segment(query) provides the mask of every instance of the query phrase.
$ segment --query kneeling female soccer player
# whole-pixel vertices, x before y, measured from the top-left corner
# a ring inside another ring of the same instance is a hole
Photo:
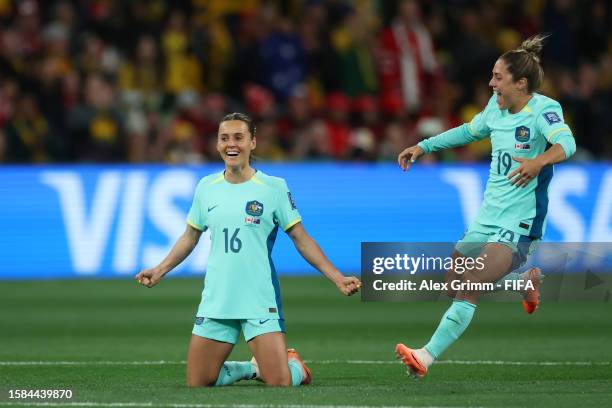
[[[224,171],[204,177],[197,185],[192,205],[188,215],[186,229],[164,260],[156,267],[143,270],[136,275],[138,282],[147,287],[155,286],[162,277],[183,261],[194,249],[203,231],[210,230],[212,243],[202,297],[195,320],[188,352],[187,369],[187,385],[194,387],[199,386],[228,385],[243,379],[260,379],[268,385],[282,386],[308,384],[312,379],[310,371],[294,349],[287,350],[279,284],[271,254],[279,226],[287,233],[302,256],[312,265],[334,283],[340,292],[350,296],[358,291],[360,283],[356,277],[345,277],[331,264],[318,245],[306,232],[285,180],[265,174],[251,167],[250,158],[256,144],[255,126],[249,116],[239,113],[225,115],[219,126],[217,148],[225,164]],[[254,357],[250,362],[234,362],[226,361],[238,339],[241,330]]]

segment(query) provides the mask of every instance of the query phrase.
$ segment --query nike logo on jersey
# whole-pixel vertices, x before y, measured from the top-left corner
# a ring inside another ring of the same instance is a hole
[[[271,319],[264,319],[266,320],[261,320],[260,319],[259,324],[263,324],[270,320]]]
[[[211,207],[208,207],[208,212],[210,212],[217,207],[219,206],[217,205],[215,205]]]

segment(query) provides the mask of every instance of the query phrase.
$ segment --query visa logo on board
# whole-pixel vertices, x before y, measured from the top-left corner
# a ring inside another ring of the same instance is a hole
[[[41,177],[42,182],[56,191],[59,200],[71,258],[75,272],[85,275],[94,274],[102,268],[105,254],[113,242],[110,268],[120,274],[136,273],[142,265],[153,266],[163,259],[185,228],[187,211],[192,199],[198,179],[194,172],[182,170],[169,170],[152,177],[146,171],[100,171],[92,193],[86,196],[83,176],[77,171],[54,171],[44,172]],[[201,243],[210,239],[208,234],[204,234],[186,266],[194,272],[201,272],[205,269],[210,244]],[[142,240],[146,220],[167,242],[163,245]],[[177,199],[189,203],[186,210],[176,205]],[[110,233],[114,231],[115,236],[113,241]]]
[[[58,208],[60,213],[53,212],[53,217],[61,218],[62,231],[53,232],[53,239],[66,240],[69,260],[75,273],[81,275],[94,275],[101,273],[128,275],[135,273],[142,267],[155,265],[165,256],[186,227],[186,216],[200,175],[194,170],[165,168],[161,170],[110,168],[89,172],[77,169],[43,170],[36,176],[57,201],[43,204]],[[558,167],[549,189],[548,231],[552,231],[555,240],[567,242],[612,242],[612,169],[605,169],[595,181],[587,168],[571,166]],[[410,181],[417,188],[433,177],[440,181],[435,188],[446,191],[456,198],[447,202],[447,209],[442,208],[441,218],[456,217],[458,212],[465,229],[475,217],[481,204],[487,175],[482,169],[442,166],[424,173],[414,172]],[[306,221],[322,235],[337,235],[336,224],[332,220],[343,220],[344,224],[361,225],[351,232],[350,248],[355,248],[355,254],[340,253],[333,245],[324,248],[332,259],[346,259],[345,268],[359,270],[359,245],[370,238],[370,231],[397,233],[397,219],[363,217],[369,208],[360,208],[347,212],[345,208],[323,206],[321,212],[304,209],[310,212]],[[359,198],[364,192],[364,183],[377,182],[395,172],[396,168],[380,169],[373,167],[370,180],[364,180],[361,176],[339,187],[338,194],[359,206]],[[206,267],[210,242],[209,235],[203,235],[194,252],[181,266],[182,271],[201,274]],[[385,205],[390,212],[411,214],[418,210],[418,202],[390,199]],[[321,194],[319,183],[314,182],[298,186],[302,194],[314,197]],[[440,242],[455,240],[460,236],[460,231],[441,231]],[[402,240],[419,242],[420,231],[402,231]],[[290,269],[295,261],[290,259],[285,267]],[[338,169],[339,172],[351,172],[351,169]],[[399,190],[388,194],[402,194]]]

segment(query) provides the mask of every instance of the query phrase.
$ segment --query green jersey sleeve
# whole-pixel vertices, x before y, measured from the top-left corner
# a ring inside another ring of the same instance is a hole
[[[290,191],[289,190],[286,182],[283,180],[279,183],[278,194],[278,205],[274,213],[274,217],[279,226],[285,231],[301,221],[301,217],[298,211]]]
[[[469,132],[475,139],[480,140],[490,135],[491,129],[487,123],[488,116],[497,108],[496,98],[495,93],[489,100],[484,110],[477,114],[467,125],[467,129]]]
[[[555,102],[546,105],[541,111],[536,121],[536,130],[541,133],[550,144],[560,144],[564,150],[566,158],[568,158],[573,155],[576,149],[575,141],[571,130],[564,120],[561,105]]]
[[[492,105],[495,104],[495,98],[492,97],[484,110],[475,116],[470,122],[446,131],[438,135],[424,140],[417,144],[425,153],[429,153],[450,148],[462,146],[477,140],[481,140],[490,135],[491,130],[487,124],[486,120]]]
[[[203,191],[204,189],[204,185],[203,180],[198,183],[194,196],[191,207],[189,211],[187,219],[187,223],[194,228],[204,232],[207,229],[205,216],[206,212],[204,210],[203,205],[204,195]]]
[[[461,146],[483,138],[484,137],[475,136],[470,133],[468,129],[468,124],[465,124],[448,130],[436,136],[424,140],[418,143],[418,145],[425,153],[429,153],[450,148]]]

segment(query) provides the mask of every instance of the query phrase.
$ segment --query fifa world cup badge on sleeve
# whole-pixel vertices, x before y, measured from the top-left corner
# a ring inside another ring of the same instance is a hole
[[[548,124],[550,125],[561,122],[561,120],[557,113],[555,112],[545,112],[547,113],[543,113],[543,115]]]
[[[287,192],[288,197],[292,210],[298,209],[297,208],[295,202],[292,196],[291,192]]]

